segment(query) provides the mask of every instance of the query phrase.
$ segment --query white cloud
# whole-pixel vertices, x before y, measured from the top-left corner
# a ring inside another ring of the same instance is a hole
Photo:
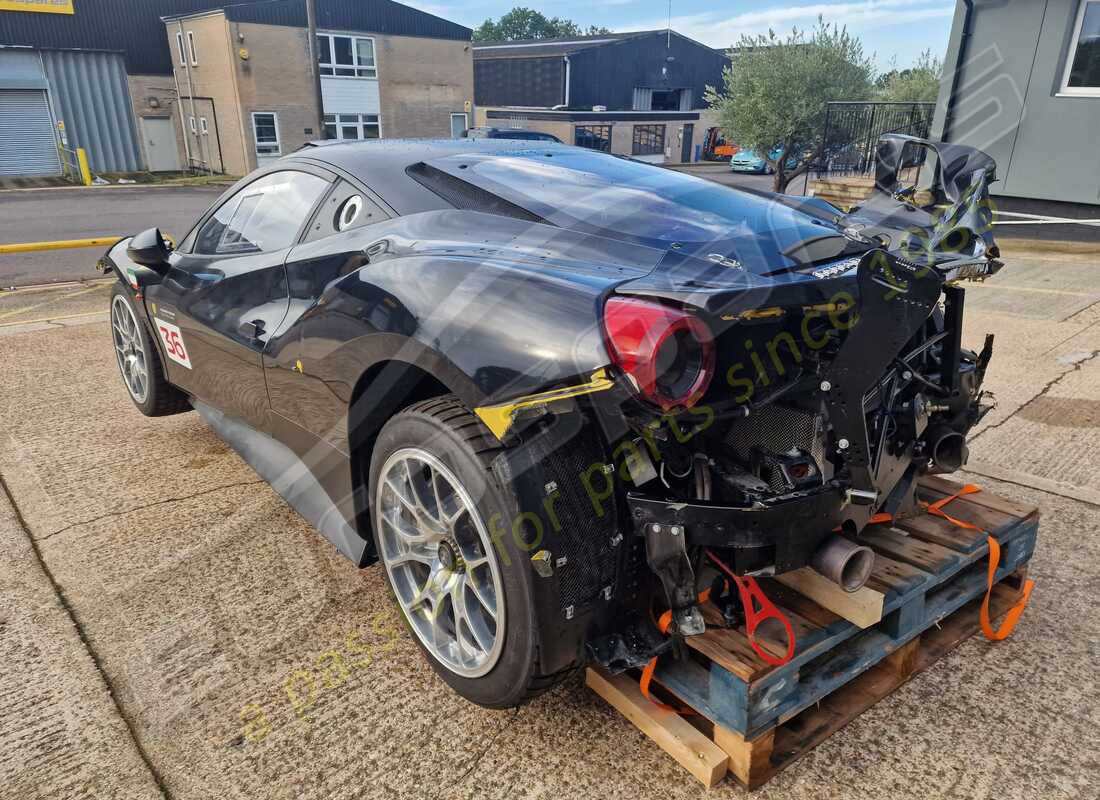
[[[863,0],[862,2],[816,3],[794,6],[779,6],[726,16],[718,12],[673,17],[671,27],[676,31],[714,47],[727,47],[737,42],[742,35],[766,34],[770,28],[781,36],[793,27],[804,29],[815,25],[818,17],[822,15],[827,23],[845,26],[854,31],[872,25],[881,28],[952,16],[955,3],[944,0]],[[622,27],[616,30],[658,29],[667,26],[667,19],[653,19],[648,22]]]

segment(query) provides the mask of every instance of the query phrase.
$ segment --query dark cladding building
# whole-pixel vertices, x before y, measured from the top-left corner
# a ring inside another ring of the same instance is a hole
[[[556,136],[569,143],[661,163],[697,160],[713,119],[706,119],[705,87],[722,85],[723,69],[730,64],[726,54],[669,30],[659,30],[554,39],[502,42],[479,42],[474,45],[474,81],[479,125],[536,130]]]
[[[477,43],[474,47],[475,102],[479,105],[548,108],[559,106],[590,110],[597,105],[613,111],[687,111],[704,107],[705,86],[721,86],[723,68],[729,64],[726,54],[672,31],[660,30],[553,39]]]

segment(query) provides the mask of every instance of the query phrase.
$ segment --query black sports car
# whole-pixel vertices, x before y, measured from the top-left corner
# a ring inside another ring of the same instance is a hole
[[[750,638],[761,617],[757,577],[811,565],[851,591],[866,580],[874,556],[857,539],[874,514],[903,512],[913,504],[914,480],[923,472],[957,470],[966,460],[965,434],[989,407],[980,388],[993,343],[974,354],[960,345],[964,279],[983,279],[1001,267],[991,235],[987,187],[994,162],[969,148],[890,135],[879,144],[875,193],[848,215],[820,200],[730,189],[680,173],[580,148],[500,140],[321,142],[258,170],[225,192],[174,248],[154,229],[118,242],[100,263],[120,276],[111,303],[112,334],[125,387],[141,412],[152,417],[195,409],[345,555],[364,567],[380,560],[408,625],[435,669],[460,694],[487,707],[513,706],[593,659],[614,670],[641,665],[705,625],[696,600],[701,589],[716,586],[731,624],[748,622]],[[658,631],[653,612],[665,610],[673,623]]]

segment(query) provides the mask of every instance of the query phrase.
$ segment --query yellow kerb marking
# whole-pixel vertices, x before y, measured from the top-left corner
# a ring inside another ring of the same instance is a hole
[[[64,249],[72,249],[114,245],[124,237],[115,235],[73,240],[59,240],[55,241],[0,244],[0,254],[7,254]]]

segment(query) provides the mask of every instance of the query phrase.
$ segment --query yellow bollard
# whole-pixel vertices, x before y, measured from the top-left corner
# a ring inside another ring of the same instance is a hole
[[[77,148],[76,153],[79,169],[83,184],[86,186],[92,185],[92,177],[88,163],[86,152],[83,148]]]

